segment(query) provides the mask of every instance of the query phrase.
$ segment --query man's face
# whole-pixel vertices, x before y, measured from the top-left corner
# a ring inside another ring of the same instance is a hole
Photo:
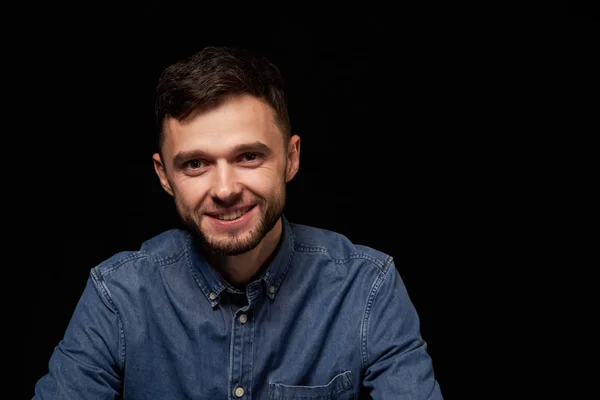
[[[153,156],[156,171],[164,189],[174,197],[178,213],[190,231],[196,235],[210,249],[219,254],[228,255],[237,255],[255,248],[280,219],[285,203],[285,184],[296,174],[299,164],[299,137],[293,136],[286,147],[281,133],[274,121],[273,110],[266,104],[251,96],[244,95],[230,98],[217,108],[203,112],[181,122],[171,118],[167,119],[164,126],[165,136],[162,149],[162,158],[157,154]]]

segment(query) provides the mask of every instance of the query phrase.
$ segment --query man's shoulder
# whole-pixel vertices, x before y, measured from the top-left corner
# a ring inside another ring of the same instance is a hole
[[[122,251],[113,255],[96,266],[92,270],[93,274],[100,277],[103,277],[115,271],[125,268],[123,267],[143,264],[147,266],[156,266],[168,264],[177,260],[185,253],[189,236],[186,232],[178,229],[171,229],[158,234],[142,243],[139,249]]]
[[[296,223],[289,223],[294,236],[294,250],[300,252],[319,252],[329,257],[336,263],[345,263],[354,260],[364,260],[375,265],[382,270],[387,269],[392,260],[392,256],[382,251],[367,245],[356,243],[343,233],[325,228]]]

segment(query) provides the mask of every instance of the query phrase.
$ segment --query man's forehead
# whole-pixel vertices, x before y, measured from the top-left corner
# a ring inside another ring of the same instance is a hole
[[[194,113],[184,119],[179,119],[172,117],[165,118],[163,125],[163,129],[165,133],[194,133],[198,134],[215,132],[228,133],[237,131],[241,128],[249,133],[259,134],[260,133],[277,133],[281,134],[279,127],[276,122],[276,116],[270,107],[263,105],[250,104],[229,107],[225,105],[221,107],[207,111]]]

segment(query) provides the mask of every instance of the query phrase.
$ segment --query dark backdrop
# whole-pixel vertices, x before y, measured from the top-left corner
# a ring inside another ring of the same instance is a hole
[[[472,82],[466,95],[465,77],[478,66],[463,62],[464,44],[454,30],[433,25],[402,25],[384,11],[325,17],[316,12],[305,18],[288,11],[277,17],[265,14],[232,16],[224,10],[208,10],[155,1],[149,5],[124,7],[117,4],[55,8],[47,20],[40,10],[36,44],[22,50],[28,62],[23,68],[33,89],[25,94],[39,102],[22,123],[36,122],[34,136],[29,137],[42,155],[26,161],[33,208],[37,211],[34,234],[26,240],[36,245],[28,249],[37,287],[27,295],[32,307],[25,351],[25,398],[32,396],[34,382],[47,371],[48,358],[62,336],[91,268],[117,251],[137,249],[144,240],[179,224],[170,198],[159,186],[150,158],[154,150],[153,88],[160,71],[170,63],[207,45],[232,45],[248,47],[264,53],[279,65],[286,79],[293,132],[302,136],[301,169],[288,188],[289,200],[285,214],[292,221],[338,231],[358,243],[371,246],[395,256],[396,263],[421,318],[423,336],[428,343],[438,380],[447,399],[457,398],[456,382],[450,376],[464,360],[457,360],[450,351],[468,346],[469,335],[461,331],[456,300],[463,294],[453,286],[464,278],[466,269],[483,260],[474,256],[486,245],[480,228],[485,224],[480,204],[491,194],[478,191],[486,176],[478,167],[490,142],[464,133],[477,125],[486,108],[476,103],[482,88]],[[471,151],[474,142],[482,145],[476,153]]]

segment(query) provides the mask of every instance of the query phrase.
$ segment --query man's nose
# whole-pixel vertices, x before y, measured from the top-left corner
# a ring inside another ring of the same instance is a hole
[[[231,165],[223,163],[219,165],[215,168],[215,176],[212,188],[212,196],[224,203],[230,203],[236,200],[241,193],[241,185],[238,179],[235,169]]]

